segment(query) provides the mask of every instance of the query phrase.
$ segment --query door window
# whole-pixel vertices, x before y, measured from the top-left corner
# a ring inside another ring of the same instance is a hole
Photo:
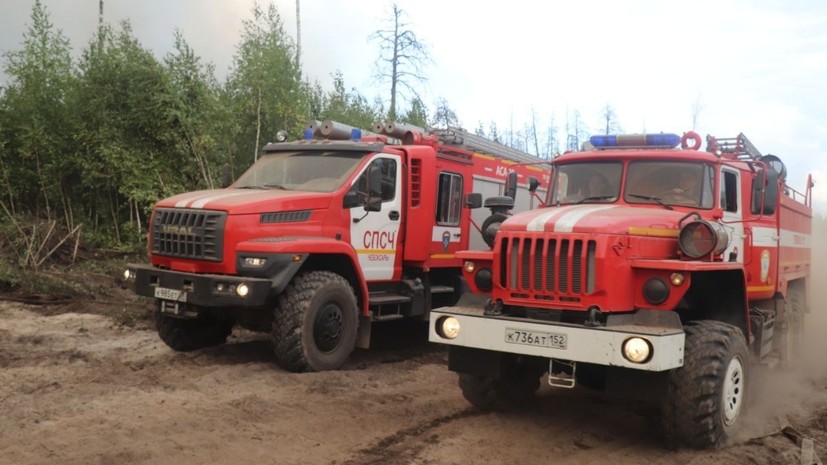
[[[463,180],[461,175],[453,173],[444,172],[440,174],[439,179],[436,220],[437,224],[441,226],[454,226],[459,225],[462,202]]]

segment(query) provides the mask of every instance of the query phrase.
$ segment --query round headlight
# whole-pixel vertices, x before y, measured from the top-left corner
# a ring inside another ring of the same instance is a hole
[[[654,305],[658,305],[666,301],[669,296],[669,288],[666,282],[660,278],[650,278],[644,283],[642,291],[646,301]]]
[[[492,289],[492,274],[490,269],[486,268],[482,268],[475,274],[474,278],[474,282],[476,286],[480,291],[487,292]]]
[[[694,259],[700,258],[710,254],[717,255],[722,254],[728,245],[729,241],[728,233],[720,224],[703,221],[694,221],[687,224],[680,230],[679,237],[679,246],[684,255]]]
[[[471,272],[472,274],[475,269],[475,265],[473,261],[465,261],[463,267],[465,272],[470,274]]]
[[[685,277],[682,273],[680,273],[676,272],[671,274],[670,279],[671,283],[675,286],[679,286],[684,283]]]
[[[242,283],[243,284],[239,284],[236,288],[236,292],[240,297],[244,297],[247,296],[249,292],[249,288],[246,284]]]
[[[457,318],[450,316],[443,316],[437,320],[435,327],[436,331],[440,337],[447,339],[452,339],[456,338],[460,330],[460,324]]]
[[[652,348],[650,344],[646,339],[639,337],[631,337],[623,343],[622,351],[625,358],[631,362],[636,363],[645,363],[650,359],[652,352]]]
[[[126,269],[123,274],[124,280],[129,280],[131,275],[129,269]]]

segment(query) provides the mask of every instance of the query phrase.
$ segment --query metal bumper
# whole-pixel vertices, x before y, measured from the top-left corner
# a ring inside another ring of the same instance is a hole
[[[508,353],[542,357],[651,371],[664,371],[682,366],[685,336],[676,315],[666,312],[640,310],[642,324],[635,324],[635,315],[624,318],[610,319],[607,326],[593,327],[557,322],[544,322],[509,316],[484,316],[482,307],[444,307],[432,311],[430,316],[429,340],[436,343]],[[622,344],[630,337],[642,337],[650,342],[652,349],[652,357],[646,363],[633,363],[622,355]],[[454,339],[445,338],[435,329],[442,319],[450,316],[459,320],[459,332]],[[647,318],[648,313],[658,312],[668,317],[658,325],[653,324],[653,318]]]
[[[264,306],[273,289],[273,281],[269,279],[223,275],[187,273],[161,269],[148,265],[128,264],[127,268],[131,275],[126,281],[126,286],[139,295],[158,298],[172,302],[184,303],[204,307],[251,307]],[[250,291],[245,296],[240,296],[235,290],[241,284],[245,284]],[[171,290],[163,295],[157,295],[158,289]],[[179,293],[174,300],[170,299],[170,294]]]

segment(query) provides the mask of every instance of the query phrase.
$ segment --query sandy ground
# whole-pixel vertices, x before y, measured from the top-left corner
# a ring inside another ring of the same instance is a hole
[[[756,370],[751,405],[742,442],[718,451],[668,450],[659,435],[656,411],[652,407],[610,399],[584,388],[565,390],[542,387],[535,402],[524,410],[502,413],[481,413],[469,407],[456,386],[456,375],[447,370],[445,348],[427,343],[425,327],[408,323],[375,328],[373,349],[357,352],[341,371],[304,374],[286,373],[274,364],[268,337],[236,329],[225,346],[183,354],[168,349],[144,322],[135,327],[120,326],[110,317],[79,312],[60,313],[0,300],[0,464],[334,464],[596,464],[636,465],[655,464],[800,464],[800,447],[780,431],[789,425],[814,441],[817,454],[827,459],[827,338],[822,337],[827,329],[827,246],[817,239],[814,251],[815,270],[811,313],[808,317],[807,359],[796,372]],[[825,236],[816,230],[814,239]]]
[[[529,410],[504,413],[480,413],[468,407],[456,386],[455,375],[447,370],[445,349],[426,343],[423,326],[401,325],[386,328],[384,340],[368,351],[359,351],[342,371],[305,374],[288,373],[274,366],[266,337],[238,330],[226,346],[185,354],[171,352],[151,330],[120,327],[101,315],[69,313],[45,317],[19,304],[0,303],[0,459],[2,464],[194,464],[213,463],[318,464],[478,464],[488,463],[623,464],[798,464],[799,448],[778,430],[790,424],[816,441],[816,452],[827,457],[827,379],[796,375],[770,375],[757,396],[762,408],[754,410],[748,436],[742,444],[719,451],[667,450],[659,436],[653,408],[609,399],[588,389],[560,390],[544,387]]]

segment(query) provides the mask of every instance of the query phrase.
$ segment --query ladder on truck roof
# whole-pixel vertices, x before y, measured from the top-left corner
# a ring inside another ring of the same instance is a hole
[[[491,155],[518,163],[543,163],[548,161],[540,158],[472,133],[461,128],[449,126],[445,129],[427,128],[427,129],[403,123],[390,123],[376,122],[373,127],[374,132],[364,130],[333,121],[326,121],[310,120],[305,128],[315,135],[334,140],[346,140],[350,139],[354,129],[360,131],[363,136],[388,136],[387,143],[393,145],[400,144],[405,134],[409,132],[436,136],[439,142],[445,145],[457,147],[468,151]]]
[[[716,138],[708,136],[708,144],[712,150],[710,151],[720,150],[722,154],[727,154],[739,159],[747,159],[758,160],[763,156],[757,149],[746,137],[743,133],[739,133],[735,138]]]
[[[456,146],[471,151],[496,156],[505,159],[520,163],[537,163],[546,162],[546,160],[521,151],[472,133],[460,128],[449,126],[447,129],[438,129],[430,128],[429,132],[435,134],[443,144]]]

